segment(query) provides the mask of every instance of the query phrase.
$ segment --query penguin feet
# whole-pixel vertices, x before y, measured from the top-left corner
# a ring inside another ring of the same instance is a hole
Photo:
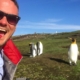
[[[70,64],[70,66],[76,66],[78,64],[73,62],[68,64]]]

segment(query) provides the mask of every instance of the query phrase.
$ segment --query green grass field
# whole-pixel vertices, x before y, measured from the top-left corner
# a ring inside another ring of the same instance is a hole
[[[22,61],[19,63],[16,73],[14,77],[14,80],[19,77],[25,77],[30,79],[31,80],[80,80],[80,62],[79,58],[76,66],[70,66],[68,62],[68,57],[67,52],[68,54],[68,48],[71,42],[68,38],[69,37],[75,37],[77,39],[77,43],[79,47],[79,51],[80,49],[80,32],[78,31],[74,31],[76,32],[64,33],[60,33],[56,35],[57,34],[50,34],[40,35],[42,36],[38,35],[34,35],[37,37],[30,37],[29,39],[25,38],[25,39],[20,38],[22,39],[17,39],[17,37],[14,41],[14,42],[20,51],[22,53],[23,57]],[[39,56],[37,56],[34,58],[30,58],[29,55],[29,43],[31,42],[36,43],[37,41],[41,41],[43,43],[44,49],[43,54]]]

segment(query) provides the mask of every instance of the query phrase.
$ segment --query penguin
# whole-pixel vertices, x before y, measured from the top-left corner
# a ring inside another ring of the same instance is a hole
[[[74,65],[77,65],[77,62],[79,53],[78,46],[76,42],[76,39],[74,38],[70,38],[71,42],[72,41],[69,47],[68,53],[69,63],[71,66],[73,62]]]
[[[41,41],[39,41],[36,43],[37,49],[37,55],[41,55],[43,52],[43,45]]]
[[[30,57],[36,57],[37,55],[37,48],[36,44],[32,43],[29,44],[30,48],[30,55],[31,53]]]

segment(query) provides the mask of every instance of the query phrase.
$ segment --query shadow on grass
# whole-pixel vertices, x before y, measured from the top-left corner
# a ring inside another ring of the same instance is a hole
[[[30,57],[31,54],[29,53],[25,54],[22,55],[25,56]]]
[[[52,60],[56,61],[60,63],[64,63],[69,65],[69,63],[68,62],[61,59],[54,58],[50,58],[50,60]]]

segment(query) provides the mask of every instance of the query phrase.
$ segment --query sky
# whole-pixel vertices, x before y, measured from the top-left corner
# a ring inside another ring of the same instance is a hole
[[[27,34],[42,33],[51,33],[53,34],[57,32],[59,33],[66,32],[70,32],[78,30],[80,30],[80,0],[17,0],[17,1],[19,5],[19,15],[21,18],[21,19],[18,23],[16,29],[16,33],[15,31],[14,35],[23,35]]]

